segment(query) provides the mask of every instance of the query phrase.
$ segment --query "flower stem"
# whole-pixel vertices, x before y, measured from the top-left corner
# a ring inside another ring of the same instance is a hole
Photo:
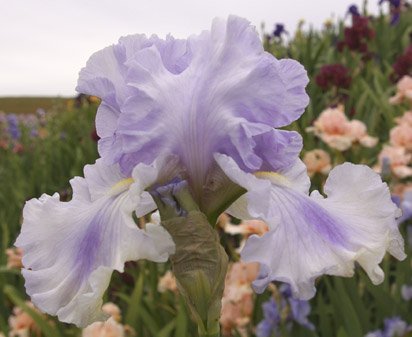
[[[178,288],[190,310],[191,317],[198,326],[199,337],[220,337],[220,327],[219,322],[224,285],[228,264],[228,257],[224,249],[220,244],[219,236],[208,221],[207,217],[200,211],[198,206],[192,197],[186,182],[181,181],[159,187],[154,191],[150,192],[158,207],[160,213],[162,226],[169,232],[175,244],[175,253],[170,257]]]

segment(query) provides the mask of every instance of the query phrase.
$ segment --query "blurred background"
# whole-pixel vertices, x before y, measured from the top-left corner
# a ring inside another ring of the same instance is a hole
[[[1,1],[0,6],[0,139],[0,336],[144,336],[173,337],[197,336],[196,328],[190,320],[168,263],[156,264],[145,261],[127,263],[125,273],[114,273],[110,287],[105,295],[105,311],[114,318],[108,323],[98,323],[82,329],[58,322],[55,318],[40,313],[31,303],[24,290],[24,281],[20,273],[22,252],[12,246],[20,230],[24,201],[57,191],[62,201],[70,200],[72,191],[68,182],[73,176],[82,175],[84,165],[96,161],[98,136],[93,122],[100,101],[98,97],[82,95],[75,92],[78,73],[92,53],[116,42],[120,36],[134,33],[157,34],[163,38],[167,33],[183,38],[209,28],[213,17],[234,14],[245,17],[255,25],[266,50],[278,58],[294,58],[306,67],[310,80],[307,90],[311,100],[303,116],[287,128],[299,132],[305,141],[302,156],[312,180],[312,189],[322,189],[328,173],[333,167],[346,161],[371,166],[390,187],[393,201],[404,211],[398,223],[405,240],[406,260],[400,262],[387,255],[381,264],[386,276],[383,284],[375,287],[360,268],[353,278],[321,277],[317,283],[317,295],[310,301],[294,300],[287,286],[275,282],[260,296],[251,291],[251,281],[256,277],[257,267],[239,262],[239,251],[248,235],[266,233],[267,225],[257,221],[243,222],[223,214],[217,223],[221,241],[231,259],[231,266],[226,282],[221,321],[223,336],[292,337],[403,337],[412,336],[412,13],[410,2],[402,0],[338,1],[292,1],[260,0],[252,2],[244,0],[177,1],[78,1],[63,2],[43,1]],[[139,219],[139,224],[157,221],[155,216]]]
[[[299,20],[304,19],[306,30],[310,27],[321,28],[325,21],[333,17],[344,18],[348,6],[353,3],[362,7],[362,1],[297,0],[292,2],[276,0],[258,0],[252,3],[248,0],[217,0],[203,1],[177,0],[171,1],[155,0],[151,1],[121,0],[116,2],[109,0],[95,0],[85,1],[77,0],[56,2],[52,0],[32,1],[9,1],[1,0],[0,5],[0,20],[2,28],[0,32],[1,51],[0,56],[0,96],[18,95],[53,96],[74,96],[78,73],[92,53],[116,42],[120,36],[139,33],[148,35],[155,34],[163,38],[169,33],[176,37],[183,38],[209,28],[213,17],[226,17],[231,14],[247,18],[262,32],[262,23],[268,31],[272,30],[275,22],[282,22],[292,35]],[[379,4],[374,0],[366,5],[369,12],[375,14],[379,12]]]

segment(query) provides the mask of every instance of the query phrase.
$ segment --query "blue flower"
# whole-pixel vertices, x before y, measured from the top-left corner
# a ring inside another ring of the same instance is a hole
[[[404,337],[408,332],[412,331],[412,326],[407,324],[407,323],[400,318],[398,317],[390,317],[392,318],[385,319],[384,322],[384,329],[382,330],[377,330],[373,332],[368,333],[365,337]]]
[[[13,114],[7,114],[8,130],[8,132],[10,136],[13,140],[17,140],[21,138],[21,132],[17,115]]]
[[[262,237],[250,236],[242,252],[243,260],[260,262],[260,274],[253,287],[261,293],[271,281],[279,280],[290,284],[293,295],[304,300],[315,295],[314,279],[324,274],[352,276],[356,261],[362,266],[375,284],[382,282],[384,275],[379,265],[386,251],[400,259],[404,259],[403,242],[395,221],[399,211],[391,200],[387,185],[369,167],[347,163],[333,168],[325,185],[326,199],[316,191],[309,194],[310,183],[305,166],[298,157],[302,147],[302,138],[297,132],[276,129],[291,123],[301,116],[309,100],[305,90],[309,78],[301,64],[291,59],[278,60],[264,50],[256,30],[247,20],[232,16],[225,20],[215,19],[210,30],[181,41],[169,36],[164,40],[156,36],[134,35],[121,38],[118,43],[93,54],[80,74],[77,90],[102,99],[96,117],[100,159],[93,165],[86,165],[83,176],[71,180],[73,195],[72,201],[60,202],[58,194],[45,195],[27,202],[24,208],[22,230],[15,244],[25,252],[23,259],[26,290],[37,307],[63,321],[83,326],[105,317],[101,310],[102,298],[114,270],[123,271],[125,261],[143,259],[165,261],[177,250],[175,242],[162,225],[154,225],[141,229],[134,223],[134,216],[141,217],[155,210],[157,206],[149,192],[155,185],[158,191],[176,178],[185,182],[196,205],[205,218],[212,219],[224,211],[240,219],[262,219],[271,229]],[[292,302],[292,320],[307,326],[308,307],[300,302]]]
[[[308,319],[311,309],[309,302],[293,298],[292,292],[289,285],[284,284],[279,288],[281,297],[276,300],[272,298],[263,304],[263,309],[264,319],[257,325],[256,335],[259,337],[269,337],[273,335],[277,336],[277,333],[281,330],[279,326],[283,325],[290,329],[291,329],[294,322],[310,330],[314,330],[315,328],[313,324]],[[282,314],[286,312],[286,317]]]
[[[402,212],[402,216],[397,219],[399,220],[397,220],[399,224],[404,222],[412,218],[412,191],[406,191],[403,196],[402,199],[398,197],[395,197],[395,202],[400,208]]]
[[[358,8],[354,3],[353,5],[349,6],[348,11],[348,13],[352,15],[353,16],[360,16],[360,14]]]
[[[412,299],[412,286],[407,285],[403,285],[401,289],[401,294],[402,298],[406,301],[411,301]]]
[[[275,25],[275,28],[273,32],[273,36],[279,38],[281,38],[283,34],[285,34],[287,33],[283,24],[279,24],[279,23]]]

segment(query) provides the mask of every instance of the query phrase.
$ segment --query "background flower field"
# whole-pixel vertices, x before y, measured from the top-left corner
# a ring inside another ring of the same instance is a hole
[[[240,264],[238,252],[245,238],[252,234],[262,234],[266,231],[265,224],[257,222],[243,222],[221,215],[218,226],[222,244],[231,258],[232,264],[226,281],[221,322],[223,336],[252,336],[395,337],[412,336],[412,77],[412,20],[412,9],[399,1],[387,1],[388,10],[376,17],[368,17],[358,8],[350,6],[345,22],[326,21],[322,31],[304,30],[302,21],[292,37],[281,24],[263,37],[266,50],[279,58],[294,58],[304,65],[311,80],[307,88],[311,101],[303,116],[289,128],[300,132],[304,139],[303,157],[312,178],[312,189],[321,189],[329,169],[345,161],[367,165],[375,169],[390,186],[393,199],[404,212],[398,223],[405,239],[407,259],[399,263],[387,255],[381,265],[386,275],[384,283],[375,287],[360,269],[353,278],[322,277],[318,282],[316,296],[310,302],[294,300],[285,285],[274,284],[261,295],[254,294],[250,285],[257,271],[256,266]],[[81,330],[45,315],[32,306],[24,292],[24,281],[20,273],[21,261],[19,251],[11,247],[20,230],[24,202],[43,193],[52,194],[57,191],[62,200],[71,200],[71,191],[67,182],[72,176],[81,175],[84,164],[95,162],[98,156],[94,120],[99,101],[94,97],[79,96],[75,99],[35,102],[40,108],[34,113],[24,113],[23,103],[15,100],[0,101],[0,147],[0,336],[88,336],[196,336],[196,326],[190,321],[187,309],[178,291],[169,265],[146,262],[129,262],[123,274],[115,272],[109,289],[105,296],[105,311],[113,317],[106,323],[98,323]],[[150,218],[135,220],[139,224],[158,221],[155,215]],[[26,110],[32,108],[25,100]]]

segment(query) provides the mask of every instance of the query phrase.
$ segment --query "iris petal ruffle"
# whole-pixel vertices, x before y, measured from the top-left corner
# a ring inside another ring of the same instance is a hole
[[[141,34],[120,39],[119,43],[94,54],[80,74],[77,91],[102,97],[102,103],[98,111],[96,125],[99,136],[99,152],[106,163],[119,163],[123,172],[130,173],[135,165],[142,162],[150,165],[160,154],[173,153],[179,157],[189,176],[201,186],[213,161],[213,153],[218,152],[230,155],[243,170],[252,171],[266,167],[276,168],[269,159],[273,157],[265,145],[292,142],[294,147],[296,142],[270,129],[286,125],[300,117],[308,103],[308,97],[304,90],[308,80],[305,70],[298,62],[291,60],[278,60],[264,51],[256,30],[248,21],[231,15],[227,20],[215,19],[210,30],[184,40],[176,40],[170,37],[163,40],[154,36],[147,38]],[[296,156],[296,150],[289,154],[278,159],[275,166],[289,166]],[[296,140],[296,135],[288,134]]]
[[[24,208],[23,215],[24,219],[21,233],[17,239],[16,245],[24,250],[23,265],[23,273],[27,292],[35,305],[43,311],[58,316],[61,321],[73,323],[79,326],[85,326],[96,320],[101,320],[105,318],[101,310],[102,298],[110,280],[113,269],[122,272],[126,261],[141,259],[148,259],[158,262],[165,261],[174,250],[174,244],[170,236],[164,229],[151,227],[145,231],[138,228],[132,217],[132,213],[146,213],[155,207],[153,201],[148,199],[149,195],[140,191],[140,204],[133,203],[129,191],[131,179],[125,179],[120,173],[118,166],[106,167],[99,159],[96,164],[85,166],[85,178],[77,177],[71,180],[73,199],[68,202],[60,202],[58,193],[51,196],[43,194],[41,198],[28,201]],[[133,199],[139,198],[135,190]]]
[[[302,299],[310,299],[315,293],[314,280],[322,274],[345,276],[352,276],[355,260],[361,265],[375,284],[382,282],[384,276],[379,264],[387,250],[398,259],[406,258],[403,249],[403,240],[397,228],[396,218],[400,215],[399,210],[391,200],[388,188],[371,169],[365,166],[346,163],[335,168],[331,172],[324,188],[328,198],[324,198],[316,191],[308,196],[308,184],[300,190],[296,187],[305,183],[297,184],[300,178],[306,180],[306,170],[300,161],[288,171],[280,174],[267,174],[259,178],[241,171],[232,159],[223,155],[216,155],[216,159],[223,170],[231,179],[249,191],[229,209],[236,216],[246,212],[240,208],[246,206],[250,217],[257,217],[267,222],[270,228],[269,232],[261,237],[254,235],[249,238],[241,254],[243,260],[248,262],[257,261],[262,265],[260,275],[254,283],[255,289],[260,292],[264,290],[268,283],[275,280],[286,282],[291,285],[294,295]],[[292,172],[298,179],[292,180],[287,179]]]

